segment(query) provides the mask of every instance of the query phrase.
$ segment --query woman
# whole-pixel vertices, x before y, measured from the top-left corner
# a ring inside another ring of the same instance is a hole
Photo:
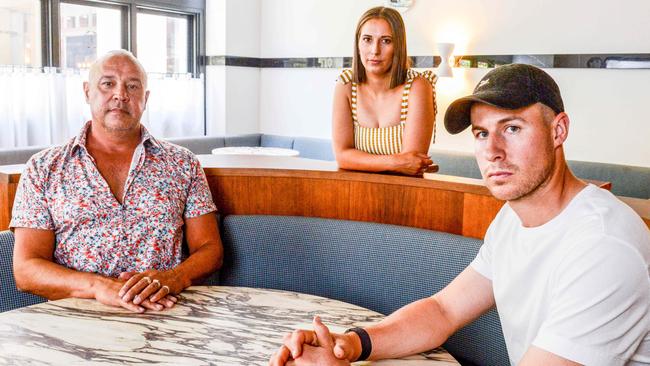
[[[430,72],[420,73],[409,69],[409,60],[406,51],[405,27],[400,14],[392,8],[375,7],[363,14],[357,25],[352,70],[344,70],[338,79],[334,94],[333,117],[333,147],[339,167],[344,169],[374,171],[390,171],[410,175],[420,175],[432,162],[427,154],[434,127],[436,110],[434,87],[437,77]]]

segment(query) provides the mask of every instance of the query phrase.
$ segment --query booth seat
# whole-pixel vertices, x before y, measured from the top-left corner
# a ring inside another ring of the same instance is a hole
[[[634,166],[603,163],[569,160],[568,165],[574,174],[578,177],[584,179],[589,179],[608,182],[612,182],[612,191],[615,195],[620,196],[632,197],[646,199],[650,199],[650,168]],[[481,174],[474,155],[470,153],[466,153],[449,151],[429,151],[434,162],[439,165],[438,174],[458,176],[481,179]]]
[[[28,146],[30,147],[12,148],[6,148],[0,149],[0,165],[4,165],[23,164],[27,162],[31,156],[49,147],[47,146]]]
[[[167,140],[187,148],[196,154],[210,154],[213,148],[236,146],[250,146],[277,147],[298,150],[301,157],[305,158],[331,161],[335,160],[331,140],[305,137],[296,137],[267,134],[247,134],[231,136],[206,136],[175,138]],[[568,163],[574,174],[580,178],[611,182],[613,186],[611,190],[615,195],[646,199],[650,199],[650,168],[634,166],[569,160]],[[439,150],[432,150],[428,153],[439,167],[439,174],[481,179],[481,175],[473,154],[469,153]],[[0,149],[0,165],[17,164],[24,164],[33,154],[47,147],[40,146],[14,149]]]
[[[8,231],[0,231],[0,312],[8,311],[13,309],[45,302],[45,298],[27,293],[21,292],[17,290],[13,273],[13,259],[14,237],[13,232]]]
[[[330,140],[306,137],[295,137],[266,134],[247,134],[225,137],[216,137],[204,136],[189,138],[181,138],[167,139],[171,142],[187,148],[196,154],[210,154],[212,149],[220,147],[243,146],[249,146],[274,147],[290,149],[299,151],[302,158],[334,161],[334,156]]]
[[[224,249],[224,263],[220,272],[206,281],[208,285],[240,286],[288,290],[317,295],[352,303],[387,315],[411,302],[431,295],[442,289],[472,261],[482,244],[480,240],[434,231],[384,224],[292,216],[250,216],[230,215],[224,217],[221,224],[221,232]],[[497,311],[492,310],[458,332],[444,344],[445,349],[464,365],[505,365],[509,363]],[[40,297],[19,292],[16,288],[11,267],[14,238],[10,231],[0,232],[0,312],[45,301]]]
[[[245,135],[223,136],[204,136],[173,138],[166,139],[166,140],[181,146],[185,147],[196,154],[210,154],[213,148],[236,146],[246,146],[277,147],[298,150],[303,158],[333,161],[335,159],[332,149],[330,140],[306,137],[295,137],[265,134],[243,134]],[[31,156],[49,146],[35,146],[20,148],[0,149],[0,165],[21,164],[26,163]]]
[[[221,230],[224,248],[224,263],[217,282],[222,285],[256,287],[288,290],[322,296],[358,305],[387,315],[407,304],[432,295],[446,286],[473,260],[482,244],[481,240],[440,232],[386,224],[304,217],[251,215],[228,215],[223,220]],[[508,365],[509,361],[497,311],[491,310],[452,336],[444,345],[445,349],[464,365]]]

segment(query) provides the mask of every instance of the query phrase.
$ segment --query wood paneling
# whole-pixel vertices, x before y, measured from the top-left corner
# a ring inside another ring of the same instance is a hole
[[[4,182],[0,179],[0,231],[5,230],[9,227],[13,205],[14,198],[16,193],[17,183],[10,183],[7,181]]]
[[[349,186],[342,181],[323,179],[313,179],[297,177],[239,176],[217,176],[207,175],[214,201],[222,214],[259,214],[305,216],[332,218],[339,218],[346,215],[349,211]]]
[[[460,234],[462,225],[462,193],[446,190],[398,185],[381,184],[366,182],[352,182],[350,200],[350,220],[370,221],[430,229]]]
[[[503,201],[498,200],[491,196],[473,194],[473,193],[464,194],[464,203],[462,235],[477,238],[483,238],[491,222],[503,205]]]
[[[239,156],[200,156],[214,200],[222,214],[259,214],[305,216],[376,222],[437,230],[482,239],[489,224],[504,203],[493,198],[481,180],[427,173],[424,178],[337,170],[335,163],[296,158],[245,157]],[[9,223],[13,199],[23,166],[15,166],[11,168],[0,167],[0,230],[6,229]],[[632,199],[621,197],[624,201],[640,214],[650,228],[650,200]]]

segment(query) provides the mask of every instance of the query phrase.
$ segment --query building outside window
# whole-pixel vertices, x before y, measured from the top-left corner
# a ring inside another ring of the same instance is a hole
[[[0,65],[15,65],[37,67],[42,66],[41,19],[41,6],[39,0],[0,0]]]
[[[148,88],[151,93],[141,121],[156,137],[198,136],[205,133],[205,84],[200,63],[203,47],[203,19],[206,0],[0,0],[0,86],[0,148],[58,144],[63,143],[76,134],[84,123],[90,119],[90,112],[82,92],[82,84],[87,78],[87,70],[98,57],[111,50],[120,49],[131,50],[143,64],[148,74]]]
[[[65,3],[61,3],[60,16],[62,26],[60,38],[61,67],[83,69],[88,68],[96,59],[100,55],[114,49],[122,49],[122,12],[119,7],[91,6]],[[95,24],[87,20],[91,18],[96,19]]]
[[[189,22],[187,16],[179,15],[167,15],[145,12],[139,12],[137,16],[138,24],[137,32],[138,42],[138,54],[141,61],[146,69],[152,72],[167,73],[189,73],[188,60],[190,41],[188,36]]]

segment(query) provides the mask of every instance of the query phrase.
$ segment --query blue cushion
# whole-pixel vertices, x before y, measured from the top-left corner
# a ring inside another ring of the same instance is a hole
[[[263,134],[261,137],[261,145],[259,146],[266,147],[275,147],[280,148],[293,149],[294,139],[293,137],[275,135],[271,135]]]
[[[634,166],[594,162],[589,162],[569,160],[567,163],[574,175],[583,179],[591,179],[613,183],[611,191],[616,195],[640,198],[645,199],[650,199],[650,168]],[[474,178],[481,179],[481,174],[474,155],[469,153],[448,151],[430,151],[431,159],[440,166],[438,173],[448,175]]]
[[[0,165],[25,164],[29,159],[33,155],[49,147],[47,146],[29,146],[27,147],[6,148],[0,149]]]
[[[440,174],[464,177],[480,179],[482,178],[475,156],[469,153],[448,151],[430,151],[429,154],[435,164],[438,164],[439,168],[438,173]]]
[[[323,296],[355,304],[387,315],[411,302],[431,295],[442,289],[473,260],[482,242],[474,239],[433,231],[383,224],[302,217],[270,216],[239,216],[229,215],[224,218],[222,233],[224,246],[224,264],[220,273],[221,285],[282,289]],[[508,358],[497,312],[492,310],[451,337],[444,346],[452,355],[465,364],[490,365],[508,365]]]
[[[300,157],[314,159],[334,161],[335,157],[333,152],[331,140],[305,137],[295,137],[292,149],[300,151]]]
[[[225,145],[226,147],[237,146],[249,146],[251,147],[260,146],[261,142],[261,134],[246,134],[244,135],[229,136],[224,138]]]
[[[7,311],[22,307],[45,302],[45,298],[19,291],[16,287],[13,271],[13,258],[14,236],[11,231],[2,231],[0,234],[0,312]]]
[[[195,154],[211,154],[212,149],[222,147],[224,147],[224,138],[215,136],[199,136],[195,137],[171,138],[166,140],[180,146],[187,148]]]
[[[581,161],[567,161],[571,170],[577,177],[585,179],[591,179],[610,182],[612,183],[611,191],[616,195],[646,199],[650,198],[650,168],[633,166]]]

